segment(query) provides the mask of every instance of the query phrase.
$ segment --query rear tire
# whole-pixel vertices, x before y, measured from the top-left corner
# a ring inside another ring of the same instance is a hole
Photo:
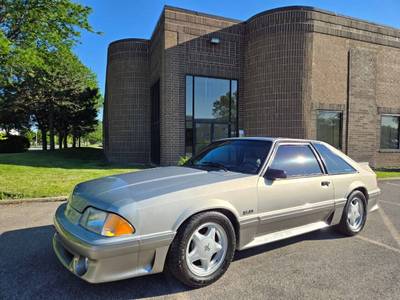
[[[336,227],[337,231],[345,235],[349,236],[353,236],[359,233],[363,228],[365,224],[367,216],[367,201],[365,195],[360,191],[356,190],[351,193],[345,205],[340,223]]]
[[[171,245],[167,258],[167,268],[171,274],[185,285],[196,288],[208,285],[219,279],[227,270],[233,258],[236,246],[236,239],[234,229],[230,221],[226,216],[218,212],[210,211],[195,215],[185,222],[179,229],[176,236]]]

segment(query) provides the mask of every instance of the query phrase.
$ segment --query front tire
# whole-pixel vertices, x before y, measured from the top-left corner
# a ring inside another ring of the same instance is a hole
[[[236,246],[236,239],[234,229],[229,219],[221,213],[212,211],[197,214],[193,216],[180,227],[174,240],[171,245],[167,258],[167,267],[174,277],[186,285],[193,287],[200,287],[208,285],[219,279],[227,270],[233,258]]]
[[[348,236],[353,236],[359,233],[363,228],[365,224],[367,216],[367,201],[365,195],[360,191],[356,190],[351,193],[344,208],[341,220],[336,229],[341,233]]]

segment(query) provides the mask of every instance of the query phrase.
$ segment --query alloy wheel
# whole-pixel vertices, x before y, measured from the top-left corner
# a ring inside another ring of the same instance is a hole
[[[223,227],[216,223],[210,222],[201,225],[192,234],[187,245],[186,254],[186,262],[188,267],[193,274],[203,277],[207,276],[215,272],[223,263],[227,252],[228,244],[228,240],[227,235]]]
[[[351,200],[351,201],[348,208],[347,217],[347,222],[349,226],[352,231],[358,231],[361,227],[363,223],[364,211],[364,204],[362,200],[356,197]]]

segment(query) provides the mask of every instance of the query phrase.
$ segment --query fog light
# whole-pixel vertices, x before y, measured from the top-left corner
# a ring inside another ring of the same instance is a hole
[[[73,260],[73,270],[77,275],[81,276],[86,273],[88,266],[88,258],[86,257],[79,257],[75,256]]]

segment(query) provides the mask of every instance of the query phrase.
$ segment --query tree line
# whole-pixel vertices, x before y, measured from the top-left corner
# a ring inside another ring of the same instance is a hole
[[[73,47],[77,45],[82,31],[95,32],[87,20],[91,12],[91,8],[66,0],[0,0],[0,127],[9,135],[13,129],[22,132],[36,126],[41,132],[43,149],[48,149],[48,135],[50,151],[55,149],[55,136],[58,135],[59,147],[67,147],[67,136],[72,136],[72,143],[74,147],[80,138],[87,135],[96,129],[97,121],[97,114],[102,99],[99,91],[96,78],[92,71],[87,68],[72,51]]]

